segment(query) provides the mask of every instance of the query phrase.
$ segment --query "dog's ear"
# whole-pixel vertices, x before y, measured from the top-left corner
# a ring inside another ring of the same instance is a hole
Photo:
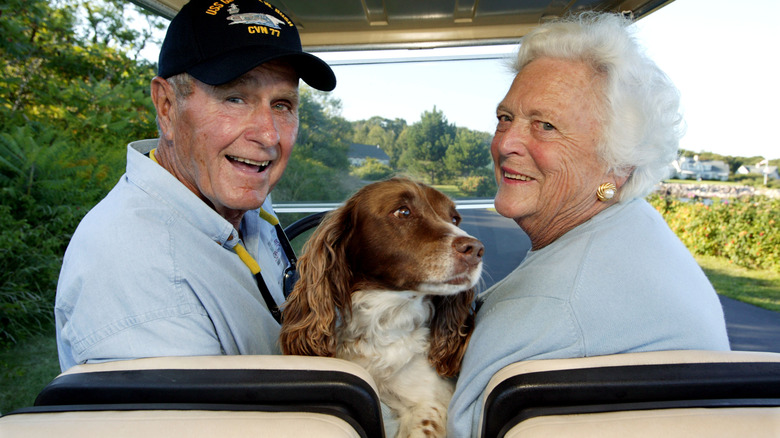
[[[430,349],[428,359],[442,377],[452,377],[458,374],[466,348],[474,327],[474,314],[472,306],[475,294],[473,288],[455,295],[447,296],[433,296],[432,301],[434,312],[430,325]]]
[[[331,357],[335,355],[336,345],[335,327],[340,315],[351,311],[351,272],[346,264],[345,246],[353,227],[348,222],[351,216],[344,206],[327,215],[304,246],[304,251],[298,262],[299,279],[282,308],[282,326],[280,334],[280,343],[283,353],[291,355],[326,356]]]

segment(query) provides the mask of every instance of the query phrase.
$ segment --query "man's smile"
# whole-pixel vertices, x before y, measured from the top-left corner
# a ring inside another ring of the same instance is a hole
[[[255,167],[257,170],[257,172],[261,172],[266,169],[271,162],[270,160],[264,161],[255,161],[250,159],[239,157],[227,155],[226,157],[230,160],[234,162],[241,163],[248,166]]]

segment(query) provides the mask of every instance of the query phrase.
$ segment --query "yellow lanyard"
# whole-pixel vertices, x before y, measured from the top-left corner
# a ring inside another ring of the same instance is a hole
[[[243,245],[240,242],[235,245],[234,249],[241,260],[250,270],[254,275],[260,273],[261,269],[258,263],[249,253]],[[258,215],[273,226],[276,227],[279,223],[278,219],[261,208]]]
[[[277,322],[281,323],[281,311],[272,296],[262,276],[260,267],[256,260],[253,258],[242,244],[239,242],[233,247],[240,259],[250,270],[254,276],[259,290],[262,295],[267,307]],[[272,215],[261,208],[259,212],[260,217],[273,225],[276,231],[281,245],[290,264],[289,268],[285,269],[283,276],[283,294],[286,296],[289,292],[284,289],[291,289],[291,286],[297,277],[296,264],[297,260],[286,236],[277,218]]]

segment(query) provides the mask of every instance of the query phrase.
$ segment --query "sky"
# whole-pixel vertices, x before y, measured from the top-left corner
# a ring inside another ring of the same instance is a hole
[[[760,156],[770,159],[780,158],[780,126],[780,0],[677,0],[637,22],[637,36],[651,58],[665,71],[680,90],[687,131],[680,143],[681,148],[698,152],[704,151],[733,156]],[[419,120],[423,111],[441,110],[449,122],[461,127],[493,133],[495,128],[495,108],[508,89],[513,77],[506,65],[505,58],[481,61],[457,61],[333,66],[339,83],[332,94],[342,102],[342,116],[353,121],[376,115],[391,119],[402,118],[411,124]],[[319,53],[329,63],[344,58],[343,54]],[[499,47],[491,50],[510,56],[515,47]],[[446,49],[462,54],[466,49]]]

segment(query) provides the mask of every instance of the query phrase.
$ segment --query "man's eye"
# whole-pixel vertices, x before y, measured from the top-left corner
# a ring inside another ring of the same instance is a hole
[[[226,99],[228,102],[233,103],[239,104],[244,102],[244,100],[242,98],[238,97],[230,97]]]
[[[541,128],[546,131],[552,131],[556,129],[555,126],[550,123],[546,122],[541,122]]]

